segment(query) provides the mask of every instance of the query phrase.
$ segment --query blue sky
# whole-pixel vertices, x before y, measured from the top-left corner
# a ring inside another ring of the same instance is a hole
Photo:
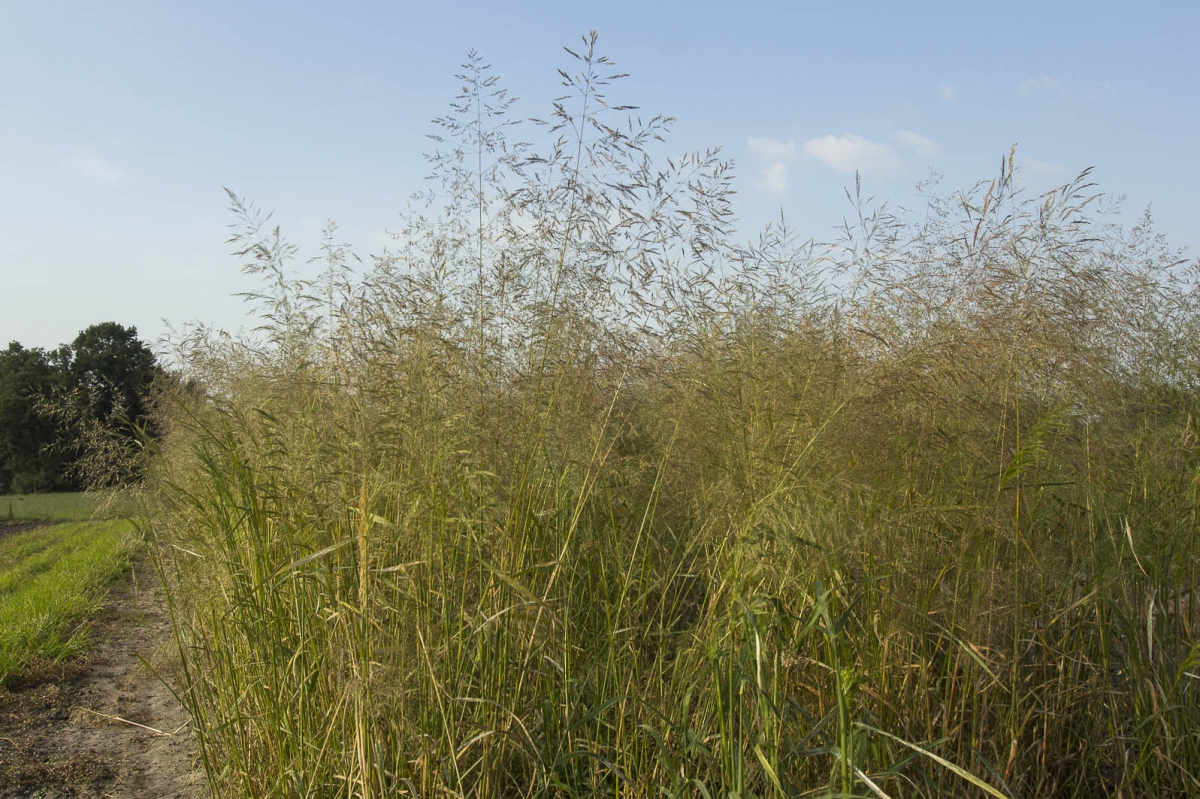
[[[364,257],[381,249],[413,192],[422,189],[430,120],[444,113],[459,86],[454,75],[470,47],[478,48],[517,96],[523,115],[543,115],[559,89],[555,69],[568,61],[562,50],[592,28],[600,31],[600,49],[629,74],[612,98],[678,117],[669,146],[678,152],[718,145],[736,162],[740,228],[747,239],[782,210],[798,233],[823,239],[848,209],[841,190],[859,169],[867,191],[898,205],[915,202],[914,185],[936,168],[946,192],[991,177],[1014,142],[1024,185],[1034,192],[1067,181],[1086,166],[1109,196],[1125,195],[1124,216],[1131,225],[1151,202],[1160,231],[1200,256],[1200,47],[1200,3],[745,3],[715,2],[502,3],[14,2],[0,1],[0,341],[54,347],[91,323],[109,320],[137,326],[144,340],[155,341],[172,325],[198,321],[234,329],[250,322],[237,292],[254,288],[225,243],[231,221],[223,185],[268,209],[296,243],[308,245],[331,218]]]

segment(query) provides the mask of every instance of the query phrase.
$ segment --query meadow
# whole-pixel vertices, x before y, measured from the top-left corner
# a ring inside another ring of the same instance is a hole
[[[1020,193],[1011,155],[993,179],[945,196],[926,185],[923,208],[907,215],[870,202],[852,187],[846,226],[828,243],[797,240],[784,224],[743,245],[732,234],[730,167],[714,152],[657,160],[669,120],[632,121],[606,94],[616,79],[606,61],[585,47],[544,125],[541,149],[503,139],[504,96],[478,59],[464,65],[464,94],[439,129],[442,206],[411,218],[396,248],[353,272],[352,252],[328,229],[322,277],[303,281],[290,271],[297,250],[252,206],[230,195],[246,272],[261,279],[262,328],[245,339],[197,333],[179,344],[180,383],[158,410],[165,437],[148,471],[145,508],[172,606],[187,704],[209,781],[218,796],[647,796],[703,797],[1186,796],[1200,792],[1200,609],[1196,608],[1200,490],[1200,309],[1195,267],[1155,234],[1150,216],[1119,226],[1086,175],[1041,196]]]
[[[128,567],[136,541],[130,522],[114,520],[90,523],[63,523],[24,530],[7,536],[0,525],[0,688],[13,675],[81,653],[88,645],[87,621],[101,608],[110,583]],[[83,501],[62,503],[42,507],[65,508],[69,514],[83,508]]]
[[[84,521],[120,517],[135,509],[129,496],[119,491],[95,491],[91,492],[54,492],[0,495],[0,530],[5,522],[62,521]]]

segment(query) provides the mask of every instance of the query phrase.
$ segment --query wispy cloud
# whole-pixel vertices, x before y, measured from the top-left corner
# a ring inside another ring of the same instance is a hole
[[[1057,79],[1045,74],[1043,74],[1026,79],[1020,86],[1018,90],[1019,94],[1023,97],[1028,97],[1040,92],[1056,89],[1061,85]]]
[[[959,91],[955,86],[944,82],[939,84],[938,91],[939,99],[945,102],[956,102],[959,98]]]
[[[842,136],[828,135],[806,141],[803,146],[804,152],[819,159],[836,170],[847,173],[859,172],[864,173],[895,173],[903,170],[904,165],[888,145],[870,140],[856,134],[848,133]]]
[[[1028,157],[1023,156],[1018,159],[1019,169],[1031,175],[1046,176],[1051,176],[1059,174],[1063,171],[1064,167],[1057,164]]]
[[[762,188],[772,192],[781,194],[787,191],[788,185],[788,165],[781,162],[775,162],[760,170],[761,179],[758,184]]]
[[[786,143],[780,140],[751,138],[747,140],[747,147],[755,157],[765,161],[782,161],[787,162],[793,160],[796,154],[795,140],[789,139]]]
[[[130,182],[129,175],[120,167],[112,161],[92,153],[80,153],[68,161],[69,166],[80,175],[92,181],[112,186],[123,185]]]
[[[769,192],[777,194],[786,193],[788,186],[788,164],[796,158],[796,145],[794,140],[785,141],[772,139],[749,138],[746,144],[752,156],[760,162],[767,162],[759,168],[760,179],[756,185]]]
[[[933,159],[939,151],[939,145],[932,139],[912,131],[900,130],[894,136],[895,140],[902,146],[914,153],[918,157],[924,159]]]
[[[1107,101],[1117,97],[1120,93],[1117,85],[1113,83],[1105,81],[1089,83],[1085,89],[1084,95],[1086,99],[1094,101],[1096,100]]]

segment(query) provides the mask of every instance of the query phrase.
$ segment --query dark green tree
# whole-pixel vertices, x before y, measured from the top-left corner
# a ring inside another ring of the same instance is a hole
[[[139,439],[149,430],[149,393],[161,371],[152,352],[138,339],[136,328],[107,322],[85,328],[72,343],[50,352],[36,348],[26,349],[16,342],[0,353],[0,493],[82,488],[123,483],[138,477]]]
[[[137,479],[140,473],[142,437],[149,432],[149,397],[152,386],[161,372],[151,351],[138,339],[136,328],[107,321],[84,329],[70,345],[60,348],[60,361],[70,388],[43,404],[43,411],[57,420],[59,437],[55,448],[67,451],[69,459],[68,475],[79,488],[94,488],[125,484]]]
[[[39,402],[66,387],[67,380],[58,357],[38,348],[26,349],[17,342],[11,342],[6,350],[0,351],[0,493],[20,493],[66,487],[65,467],[66,454],[55,446],[58,425],[39,410]]]
[[[150,388],[158,373],[154,355],[138,338],[136,327],[125,328],[113,321],[89,326],[79,334],[69,347],[67,368],[73,385],[88,399],[90,414],[104,424],[144,426],[147,415],[146,401]]]

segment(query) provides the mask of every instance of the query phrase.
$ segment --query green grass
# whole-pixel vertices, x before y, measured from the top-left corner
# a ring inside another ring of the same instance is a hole
[[[109,583],[128,566],[135,540],[132,525],[124,520],[91,523],[65,523],[32,530],[0,539],[0,685],[13,675],[35,664],[58,660],[79,653],[87,644],[86,621],[100,608]]]
[[[94,519],[118,518],[130,512],[130,503],[126,496],[119,492],[59,492],[0,495],[0,526],[7,522],[48,521],[86,521]]]

